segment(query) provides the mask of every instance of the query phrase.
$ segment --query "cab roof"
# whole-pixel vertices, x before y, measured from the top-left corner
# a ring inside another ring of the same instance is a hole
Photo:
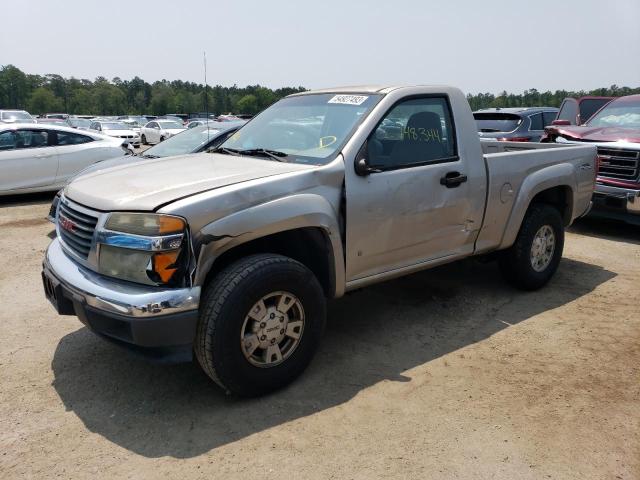
[[[434,87],[451,88],[438,85],[356,85],[352,86],[347,86],[319,89],[311,90],[290,95],[291,96],[296,96],[314,94],[372,94],[376,93],[385,94],[390,93],[391,91],[403,88],[416,87]]]

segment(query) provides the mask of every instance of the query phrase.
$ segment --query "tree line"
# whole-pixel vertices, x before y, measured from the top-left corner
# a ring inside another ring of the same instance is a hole
[[[11,109],[24,109],[35,115],[51,112],[62,112],[74,114],[99,115],[147,114],[160,115],[171,113],[209,112],[219,114],[230,113],[256,113],[283,97],[293,93],[304,91],[304,87],[288,87],[273,90],[259,85],[239,87],[210,86],[206,88],[203,84],[178,80],[170,81],[165,80],[149,83],[136,76],[130,80],[123,80],[117,77],[109,80],[101,76],[92,81],[87,79],[65,78],[56,74],[39,75],[25,73],[13,65],[0,66],[0,108]]]
[[[169,81],[165,80],[149,83],[136,76],[129,81],[116,77],[110,80],[100,76],[93,80],[62,77],[56,74],[26,74],[13,65],[0,66],[0,108],[26,110],[35,115],[51,112],[63,112],[75,114],[100,115],[188,113],[209,111],[216,114],[231,113],[255,114],[284,96],[306,90],[302,87],[289,87],[273,89],[258,85],[248,86],[241,88],[237,86],[227,87],[217,85],[205,88],[203,84],[178,80]],[[640,88],[612,86],[589,91],[573,91],[561,90],[541,92],[535,89],[526,90],[519,95],[504,91],[497,95],[489,93],[469,94],[467,98],[473,110],[492,107],[559,106],[564,98],[570,96],[576,97],[586,95],[619,96],[640,93]]]
[[[563,99],[567,97],[598,96],[618,97],[636,94],[640,94],[640,88],[621,87],[614,85],[607,88],[600,88],[592,90],[583,90],[575,91],[561,90],[540,92],[535,88],[526,90],[521,94],[515,94],[504,91],[497,95],[489,93],[468,94],[467,98],[473,111],[484,108],[527,107],[539,106],[559,107]]]

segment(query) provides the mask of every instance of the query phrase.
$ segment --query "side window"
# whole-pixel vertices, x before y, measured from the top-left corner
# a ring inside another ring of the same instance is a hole
[[[555,119],[557,114],[557,112],[550,111],[548,112],[544,112],[543,115],[543,122],[545,127],[550,126]]]
[[[16,130],[16,148],[39,148],[48,146],[48,132],[43,130],[25,130]]]
[[[601,99],[586,99],[581,102],[579,107],[580,113],[580,119],[581,123],[585,123],[592,116],[603,106],[609,102],[609,100]]]
[[[530,125],[529,130],[543,130],[543,120],[542,113],[538,113],[530,116]]]
[[[568,120],[571,124],[575,124],[578,113],[578,105],[576,100],[572,98],[564,100],[560,108],[557,118],[560,120]]]
[[[11,150],[17,148],[16,141],[17,140],[16,135],[13,131],[6,131],[1,133],[0,134],[0,151]]]
[[[369,165],[383,169],[394,169],[436,161],[448,159],[457,155],[450,109],[446,97],[423,97],[404,101],[394,106],[382,120],[369,138],[367,144]]]
[[[82,144],[91,142],[93,139],[87,136],[74,133],[66,132],[57,132],[57,145],[61,146]]]

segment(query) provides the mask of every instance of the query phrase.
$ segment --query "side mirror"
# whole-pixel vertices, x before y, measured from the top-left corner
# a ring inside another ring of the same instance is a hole
[[[570,126],[571,124],[571,123],[569,120],[559,119],[553,121],[552,120],[552,125],[557,126]]]
[[[354,167],[355,173],[359,176],[367,176],[372,173],[378,173],[383,171],[378,168],[373,167],[369,165],[367,157],[367,144],[365,143],[358,153],[358,154],[354,163]]]

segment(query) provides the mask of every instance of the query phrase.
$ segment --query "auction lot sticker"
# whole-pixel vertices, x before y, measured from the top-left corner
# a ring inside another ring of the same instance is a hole
[[[364,102],[369,98],[368,96],[356,95],[336,95],[329,100],[328,103],[341,104],[356,105],[360,105]]]

